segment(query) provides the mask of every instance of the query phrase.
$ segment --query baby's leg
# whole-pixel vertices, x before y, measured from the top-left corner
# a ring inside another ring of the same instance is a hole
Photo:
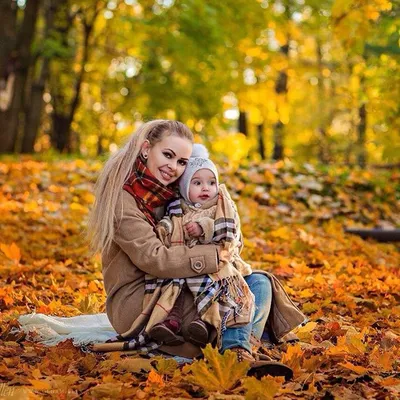
[[[174,305],[166,319],[162,322],[155,325],[151,328],[149,334],[152,338],[158,342],[168,345],[172,346],[176,345],[180,345],[184,342],[183,338],[180,334],[182,326],[182,322],[184,303],[184,291],[182,290],[177,299]]]

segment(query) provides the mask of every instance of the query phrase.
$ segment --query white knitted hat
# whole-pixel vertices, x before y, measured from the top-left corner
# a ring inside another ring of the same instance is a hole
[[[198,170],[203,169],[208,169],[213,172],[218,188],[218,172],[216,167],[214,163],[208,158],[209,154],[205,146],[201,144],[194,144],[192,152],[185,170],[183,174],[180,179],[179,184],[180,193],[186,202],[191,203],[189,196],[189,190],[190,182],[193,176]]]

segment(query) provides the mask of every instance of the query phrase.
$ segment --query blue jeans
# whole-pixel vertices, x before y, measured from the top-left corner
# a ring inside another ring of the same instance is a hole
[[[253,273],[245,278],[247,283],[255,298],[255,312],[251,323],[238,327],[227,328],[223,334],[221,352],[234,347],[241,347],[251,352],[250,338],[251,334],[260,339],[262,335],[266,322],[270,312],[272,299],[272,288],[271,283],[268,277],[262,274]]]

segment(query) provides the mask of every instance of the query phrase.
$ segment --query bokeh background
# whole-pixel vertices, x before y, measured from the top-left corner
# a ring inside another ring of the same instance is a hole
[[[400,161],[399,111],[400,77],[399,57],[400,1],[378,0],[134,0],[0,0],[0,153],[69,153],[92,157],[115,151],[141,122],[156,118],[178,119],[186,123],[215,155],[232,162],[245,160],[279,160],[286,157],[299,162],[370,165],[395,164]]]

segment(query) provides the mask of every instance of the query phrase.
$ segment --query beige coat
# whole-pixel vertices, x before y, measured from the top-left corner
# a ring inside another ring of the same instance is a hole
[[[212,245],[199,245],[192,248],[184,246],[179,246],[168,248],[163,245],[130,194],[122,190],[120,201],[116,209],[116,217],[118,222],[113,244],[108,252],[103,254],[102,261],[105,290],[107,294],[106,309],[109,320],[116,331],[120,334],[128,332],[134,334],[139,332],[143,326],[142,308],[144,295],[144,275],[148,273],[160,278],[183,278],[218,272],[218,246]],[[273,333],[274,338],[279,339],[304,321],[305,317],[292,302],[278,280],[271,274],[261,271],[256,271],[266,274],[272,281],[273,296],[271,313],[266,326],[269,332]],[[196,318],[196,311],[191,293],[187,290],[185,297],[182,335],[187,338],[187,328],[190,322]],[[201,353],[199,348],[189,343],[179,346],[164,346],[160,349],[169,353],[186,357],[196,357]],[[121,210],[123,216],[121,220]]]

